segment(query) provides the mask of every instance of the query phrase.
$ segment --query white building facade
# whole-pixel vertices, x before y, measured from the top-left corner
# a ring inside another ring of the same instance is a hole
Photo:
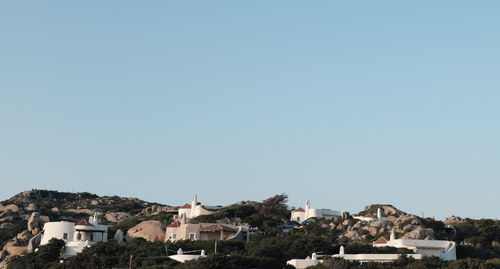
[[[198,204],[197,195],[194,195],[190,205],[188,204],[182,205],[184,206],[179,207],[178,211],[178,215],[177,218],[182,219],[180,218],[190,219],[195,218],[202,215],[208,215],[214,213],[211,211],[207,210],[200,204]]]
[[[47,245],[52,238],[60,239],[66,242],[65,250],[65,256],[72,256],[81,252],[86,247],[101,241],[107,241],[108,233],[108,227],[105,225],[98,224],[98,218],[96,214],[93,215],[88,220],[80,221],[76,223],[64,221],[56,222],[49,222],[44,224],[44,227],[40,245]]]
[[[311,257],[308,257],[304,259],[292,259],[287,261],[287,265],[290,265],[298,269],[304,269],[310,267],[315,266],[323,262],[323,260],[318,259],[318,258],[316,253],[312,253]]]
[[[389,242],[383,237],[373,243],[373,247],[387,247],[404,248],[412,250],[415,253],[409,254],[346,254],[342,245],[340,248],[339,253],[331,256],[331,258],[338,258],[362,263],[373,262],[378,262],[382,263],[395,261],[402,255],[418,260],[423,258],[425,256],[435,256],[447,261],[452,260],[456,260],[456,243],[452,241],[438,240],[427,240],[405,239],[396,239],[394,232],[392,229]],[[306,268],[321,263],[322,261],[318,259],[315,253],[313,253],[312,258],[308,257],[305,259],[293,259],[288,261],[287,264],[291,265],[298,269]]]
[[[391,232],[390,240],[385,242],[374,242],[373,245],[375,247],[387,247],[404,248],[413,250],[416,254],[420,254],[424,256],[433,256],[441,258],[443,260],[456,260],[456,244],[454,241],[438,240],[429,240],[407,239],[396,239],[395,234],[393,229]]]
[[[202,249],[200,255],[192,254],[190,253],[194,252],[198,252],[196,251],[192,251],[184,252],[180,247],[177,251],[176,255],[172,255],[168,256],[169,258],[179,262],[182,263],[184,263],[191,260],[197,260],[197,259],[206,257],[205,251],[203,250]]]
[[[319,209],[311,208],[309,199],[307,200],[304,208],[299,208],[292,211],[290,220],[302,223],[310,218],[327,219],[341,218],[345,214],[341,211],[337,211],[328,209]]]
[[[381,208],[378,208],[377,211],[377,215],[376,217],[366,216],[353,216],[354,219],[358,219],[359,220],[368,222],[379,221],[386,221],[387,219],[386,217],[382,216],[382,213]]]

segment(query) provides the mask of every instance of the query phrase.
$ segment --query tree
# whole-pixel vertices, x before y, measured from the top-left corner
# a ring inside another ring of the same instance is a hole
[[[64,247],[66,243],[63,240],[52,238],[47,245],[40,246],[37,252],[15,257],[9,264],[8,269],[40,269],[57,268],[59,263],[58,262]]]

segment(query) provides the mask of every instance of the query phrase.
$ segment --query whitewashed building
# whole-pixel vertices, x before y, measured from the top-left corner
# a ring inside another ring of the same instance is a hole
[[[197,251],[190,251],[186,252],[181,249],[183,248],[179,248],[176,253],[177,254],[168,256],[169,258],[179,262],[182,263],[184,263],[191,260],[197,260],[197,259],[206,257],[205,251],[201,249],[201,253],[199,255],[195,254],[191,254],[194,252],[199,252]]]
[[[248,240],[250,231],[250,227],[246,225],[239,225],[215,223],[187,223],[186,218],[181,218],[181,220],[177,220],[166,226],[166,233],[165,242],[169,241],[174,242],[180,240],[229,240],[233,239],[242,240]]]
[[[44,224],[40,245],[47,245],[51,239],[54,238],[63,240],[66,244],[65,249],[65,256],[72,256],[81,252],[86,247],[101,241],[107,241],[108,233],[108,227],[105,225],[98,224],[98,218],[96,213],[87,220],[83,220],[76,223],[64,221],[54,222],[49,222]]]
[[[208,210],[203,207],[203,205],[199,204],[196,195],[194,195],[191,204],[186,204],[180,207],[179,206],[177,218],[182,219],[180,218],[190,219],[195,218],[202,215],[208,215],[213,213],[213,211]]]
[[[382,212],[381,208],[378,208],[377,211],[377,215],[375,216],[366,215],[364,216],[353,216],[354,219],[358,219],[358,220],[370,222],[375,221],[386,221],[387,219],[386,217],[382,216]]]
[[[344,214],[344,212],[327,209],[319,209],[311,208],[309,199],[307,200],[304,208],[298,208],[294,210],[293,211],[292,209],[290,221],[295,221],[301,223],[311,218],[326,219],[342,218]]]
[[[339,254],[332,255],[332,258],[339,258],[344,259],[350,261],[354,261],[362,263],[371,262],[377,262],[381,263],[388,262],[392,262],[398,259],[402,254],[345,254],[343,245],[340,248]],[[423,254],[403,254],[414,259],[422,259]]]
[[[418,260],[423,258],[425,256],[433,256],[441,258],[443,260],[456,260],[456,243],[452,241],[438,240],[427,240],[405,239],[396,239],[394,232],[392,230],[389,242],[383,236],[373,243],[373,247],[387,247],[404,248],[412,250],[415,253],[407,254],[373,254],[369,253],[363,254],[346,254],[343,246],[340,247],[339,253],[331,256],[331,258],[338,258],[362,263],[373,262],[378,262],[382,263],[387,262],[392,262],[398,259],[402,255]],[[305,259],[293,259],[288,261],[287,264],[291,265],[298,269],[307,268],[307,267],[316,265],[322,262],[322,260],[318,259],[315,253],[313,253],[312,258],[308,257]]]
[[[443,260],[456,260],[456,244],[454,241],[438,240],[430,240],[408,239],[396,239],[395,234],[393,229],[391,232],[390,240],[388,241],[382,238],[372,243],[374,247],[387,247],[404,248],[412,250],[416,253],[425,256],[433,256],[441,258]]]
[[[298,269],[304,269],[313,266],[317,265],[323,262],[323,260],[318,259],[317,255],[316,253],[312,253],[311,257],[308,257],[304,259],[292,259],[287,261],[287,265],[290,265]]]

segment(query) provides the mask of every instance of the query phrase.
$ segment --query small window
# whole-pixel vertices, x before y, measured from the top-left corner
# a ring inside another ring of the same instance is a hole
[[[63,239],[66,240],[68,239],[68,233],[63,233]]]
[[[297,217],[297,222],[300,222],[300,217]]]
[[[196,234],[194,233],[189,233],[189,239],[191,240],[195,240],[196,238]]]
[[[169,236],[170,241],[171,240],[175,240],[176,238],[176,234],[170,233]]]
[[[79,232],[77,235],[77,240],[80,241],[82,237],[81,233]]]
[[[90,235],[90,241],[94,241],[94,235],[92,232]]]

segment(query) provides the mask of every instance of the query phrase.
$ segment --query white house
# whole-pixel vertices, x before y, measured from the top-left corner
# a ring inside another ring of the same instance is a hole
[[[107,225],[102,225],[98,223],[98,218],[95,213],[93,217],[92,215],[87,222],[87,220],[83,220],[76,223],[64,221],[54,222],[49,222],[44,224],[40,245],[45,245],[53,238],[64,240],[66,242],[65,253],[66,256],[72,256],[82,251],[85,247],[90,246],[100,241],[107,241],[108,229]]]
[[[391,262],[399,258],[402,254],[345,254],[343,245],[340,248],[339,254],[332,255],[331,258],[339,258],[344,259],[350,261],[354,261],[362,263],[371,262]],[[310,266],[314,266],[318,264],[323,262],[323,260],[318,259],[316,253],[313,253],[311,259],[309,256],[305,259],[294,259],[287,261],[287,264],[293,266],[298,269],[302,269],[307,268]],[[423,254],[408,254],[406,255],[415,259],[421,259]]]
[[[333,258],[339,258],[351,261],[356,261],[361,263],[370,262],[391,262],[398,259],[401,255],[405,255],[417,259],[421,259],[425,256],[434,256],[439,257],[443,260],[456,260],[456,243],[452,241],[438,240],[427,240],[405,239],[396,239],[395,236],[394,231],[391,231],[391,236],[389,241],[382,237],[373,243],[373,247],[388,247],[405,248],[413,250],[413,254],[345,254],[344,247],[341,245],[339,253],[331,256]],[[318,260],[315,253],[313,253],[312,258],[300,259],[293,259],[288,261],[287,264],[291,265],[298,269],[316,265],[322,261]]]
[[[381,208],[378,208],[376,217],[371,216],[367,215],[363,216],[353,216],[354,219],[356,219],[369,222],[374,221],[386,221],[386,217],[383,217],[382,215]]]
[[[169,258],[179,262],[182,263],[192,260],[196,260],[200,258],[206,257],[205,251],[203,250],[202,249],[200,255],[192,254],[189,253],[196,252],[198,251],[192,251],[184,252],[180,247],[177,251],[176,255],[172,255],[168,256]]]
[[[407,239],[396,239],[395,234],[393,229],[391,232],[390,240],[388,241],[382,238],[372,243],[374,247],[390,247],[411,249],[416,253],[425,256],[434,256],[439,257],[444,260],[456,260],[456,243],[452,241],[440,240],[429,240]]]
[[[184,217],[179,220],[177,220],[166,226],[166,233],[165,242],[169,241],[174,242],[180,240],[229,240],[233,239],[242,240],[249,240],[250,227],[246,225],[239,225],[215,223],[188,223]]]
[[[361,263],[372,262],[393,262],[393,261],[398,259],[402,254],[345,254],[343,245],[340,248],[339,254],[332,255],[332,258],[339,258],[351,261],[356,261]],[[423,255],[421,254],[406,254],[406,256],[411,257],[415,259],[421,259]]]
[[[301,223],[311,218],[326,219],[342,218],[343,214],[343,212],[342,211],[338,211],[327,209],[319,209],[311,208],[310,206],[310,202],[308,199],[305,204],[305,208],[299,208],[292,211],[290,220],[295,221]]]
[[[313,266],[317,265],[320,263],[322,263],[322,260],[318,259],[316,253],[314,253],[310,256],[312,257],[308,257],[305,259],[295,259],[289,260],[287,261],[287,265],[290,265],[298,269],[304,269]]]
[[[201,204],[198,204],[197,197],[198,196],[194,195],[191,204],[186,204],[178,208],[178,214],[177,218],[183,218],[190,219],[203,215],[208,215],[213,213],[213,211],[206,210]]]

